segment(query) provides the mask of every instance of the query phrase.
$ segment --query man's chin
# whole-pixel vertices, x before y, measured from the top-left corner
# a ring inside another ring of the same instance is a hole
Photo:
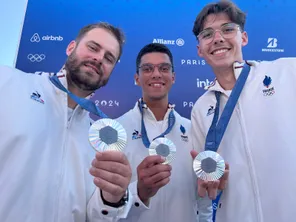
[[[90,91],[92,92],[102,87],[102,84],[98,83],[99,84],[94,84],[93,80],[92,82],[90,81],[86,81],[86,79],[83,80],[75,83],[75,84],[80,90],[90,92]]]
[[[213,61],[210,63],[209,64],[212,68],[216,69],[219,68],[223,68],[232,67],[235,61],[233,59],[229,59],[225,58],[224,59]]]
[[[163,94],[160,95],[150,95],[147,97],[151,99],[150,100],[154,101],[158,101],[163,99],[167,96]]]
[[[91,78],[88,76],[84,76],[86,77],[80,80],[80,84],[79,84],[84,90],[93,91],[94,91],[104,86],[107,83],[102,82],[98,76],[95,77],[97,78]],[[85,74],[88,75],[90,74]]]

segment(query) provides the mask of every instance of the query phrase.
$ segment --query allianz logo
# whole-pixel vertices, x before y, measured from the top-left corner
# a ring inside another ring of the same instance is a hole
[[[172,45],[183,46],[185,43],[184,39],[180,38],[179,38],[175,40],[169,40],[154,38],[153,41],[153,43],[158,43],[166,45]]]
[[[37,33],[34,33],[30,40],[32,42],[34,42],[39,43],[41,40],[46,41],[63,41],[63,37],[61,36],[57,36],[49,35],[41,36]]]

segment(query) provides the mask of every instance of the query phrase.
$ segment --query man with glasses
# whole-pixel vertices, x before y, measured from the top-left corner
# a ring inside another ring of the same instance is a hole
[[[231,169],[228,185],[221,195],[214,202],[214,215],[217,209],[217,222],[230,222],[234,221],[247,222],[265,222],[294,221],[296,201],[292,186],[296,183],[296,178],[295,174],[296,166],[295,158],[296,152],[295,146],[296,142],[295,130],[296,122],[294,111],[296,107],[295,92],[296,70],[296,58],[284,58],[273,61],[256,62],[243,60],[242,47],[248,44],[248,37],[244,29],[246,16],[237,6],[228,1],[209,4],[202,9],[195,21],[193,31],[198,41],[198,55],[204,58],[211,67],[216,77],[214,83],[208,87],[208,91],[198,99],[192,110],[192,140],[193,146],[197,151],[192,152],[193,157],[204,150],[217,151],[229,164]],[[215,112],[208,113],[210,106],[215,106]]]
[[[189,139],[190,121],[180,116],[174,109],[174,105],[169,102],[169,92],[175,81],[175,75],[173,63],[173,57],[169,49],[164,45],[156,43],[151,43],[142,48],[139,53],[136,60],[136,73],[134,77],[137,85],[142,88],[142,98],[137,101],[134,108],[119,118],[118,121],[127,129],[128,143],[125,152],[131,165],[132,171],[132,177],[129,189],[133,196],[133,205],[126,221],[137,221],[141,222],[162,221],[178,222],[183,221],[189,222],[198,221],[198,215],[201,221],[211,221],[211,202],[207,199],[198,201],[199,215],[197,213],[196,177],[193,171],[190,150]],[[166,154],[154,155],[149,155],[152,145],[156,138],[166,138],[172,141],[176,148],[175,156],[171,162],[169,161],[170,151]],[[209,205],[209,210],[205,209]]]

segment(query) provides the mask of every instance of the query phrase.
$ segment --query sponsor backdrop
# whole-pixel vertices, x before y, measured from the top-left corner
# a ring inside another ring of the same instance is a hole
[[[74,39],[82,26],[99,21],[106,21],[122,28],[127,38],[122,58],[116,67],[107,86],[99,90],[93,98],[96,103],[105,113],[114,118],[119,116],[133,107],[137,99],[141,97],[141,89],[134,84],[133,76],[135,72],[135,61],[138,51],[145,45],[152,42],[157,42],[165,44],[170,48],[174,56],[174,62],[176,74],[176,81],[170,93],[170,101],[176,105],[176,109],[181,115],[190,118],[190,111],[196,99],[204,93],[204,87],[210,84],[214,77],[209,66],[202,58],[198,57],[196,50],[197,41],[192,33],[193,24],[196,16],[203,6],[211,1],[203,0],[106,0],[102,1],[84,0],[69,1],[61,0],[29,0],[25,17],[16,64],[17,68],[27,72],[35,72],[39,71],[56,72],[62,67],[66,57],[65,50],[69,42]],[[247,22],[245,27],[249,37],[249,43],[244,49],[244,59],[261,60],[270,60],[278,58],[295,56],[296,42],[296,31],[295,27],[296,15],[294,11],[296,7],[296,0],[257,0],[252,1],[236,0],[235,3],[247,13]]]

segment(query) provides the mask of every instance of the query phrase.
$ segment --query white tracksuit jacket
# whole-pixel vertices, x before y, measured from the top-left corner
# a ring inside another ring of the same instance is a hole
[[[127,215],[130,205],[118,209],[109,207],[103,205],[98,191],[93,183],[93,177],[88,173],[91,163],[95,156],[95,152],[88,142],[88,130],[90,126],[89,113],[77,106],[73,112],[72,117],[68,120],[67,94],[55,87],[49,80],[48,75],[35,75],[26,73],[6,67],[0,67],[0,179],[0,222],[53,222],[116,221],[119,217]],[[61,82],[66,86],[66,77],[60,77]],[[104,208],[109,212],[106,216],[101,213]]]
[[[295,116],[296,104],[296,58],[283,58],[274,61],[250,62],[251,70],[246,83],[231,118],[218,151],[230,165],[230,172],[228,185],[222,196],[217,212],[217,222],[287,222],[296,221],[295,211],[296,197],[294,193],[296,181],[296,120]],[[204,150],[205,138],[213,118],[216,101],[214,91],[222,92],[221,98],[220,115],[231,92],[223,90],[216,80],[205,94],[199,98],[192,110],[192,141],[195,147],[199,152]],[[237,79],[242,68],[235,69],[238,64],[234,64],[235,76]]]
[[[155,196],[150,199],[149,209],[144,205],[139,198],[137,192],[137,167],[148,154],[148,150],[143,144],[141,137],[141,115],[137,103],[134,108],[117,119],[127,131],[128,139],[127,147],[125,149],[125,153],[129,160],[132,167],[132,178],[130,187],[130,191],[133,196],[133,204],[127,218],[119,221],[138,222],[192,222],[201,221],[199,222],[211,221],[211,203],[209,199],[198,199],[198,208],[200,220],[197,219],[197,210],[196,205],[197,201],[196,192],[196,176],[193,171],[192,162],[192,158],[190,154],[191,147],[189,145],[190,121],[182,117],[174,110],[176,121],[173,128],[166,138],[172,140],[176,147],[176,158],[171,164],[172,168],[170,182],[159,190]],[[168,109],[163,121],[157,121],[150,109],[144,109],[144,121],[148,137],[151,142],[153,138],[158,136],[166,130],[168,125],[168,116],[172,107]],[[181,124],[186,129],[183,134],[180,128]]]

